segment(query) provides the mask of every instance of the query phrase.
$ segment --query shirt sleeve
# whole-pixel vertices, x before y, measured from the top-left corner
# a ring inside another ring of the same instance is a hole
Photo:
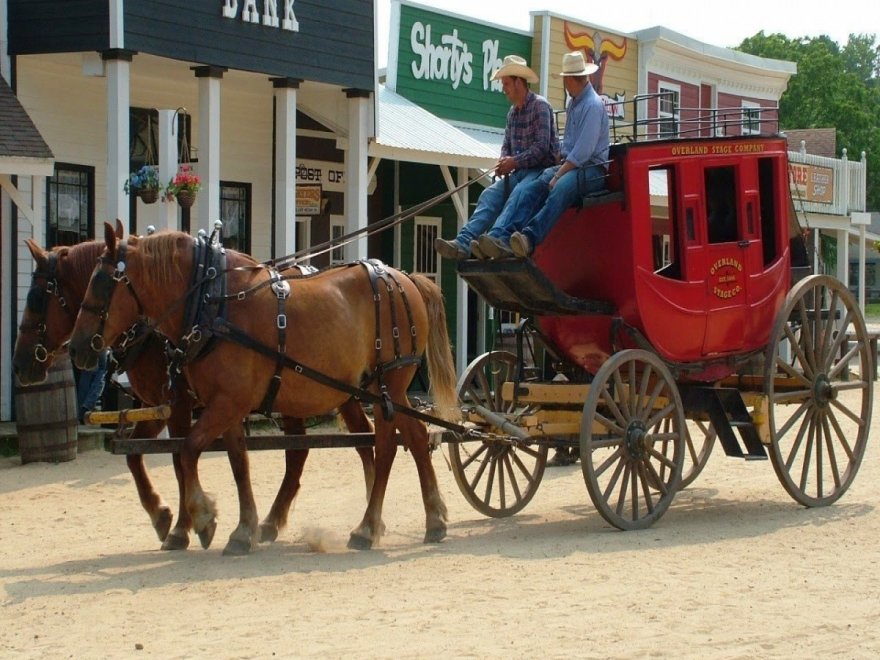
[[[508,111],[506,126],[500,154],[501,158],[504,158],[512,155],[511,138],[511,131],[510,127],[511,123],[511,111]]]
[[[552,124],[554,120],[553,111],[548,102],[537,102],[535,106],[531,122],[532,141],[530,147],[515,156],[517,169],[528,169],[549,166],[555,162],[556,145],[552,144],[553,140]]]

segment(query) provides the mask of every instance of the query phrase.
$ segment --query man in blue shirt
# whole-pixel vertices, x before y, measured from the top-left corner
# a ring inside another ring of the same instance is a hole
[[[479,250],[491,259],[516,255],[522,257],[529,256],[536,245],[543,241],[564,211],[584,195],[605,188],[609,143],[609,123],[605,105],[590,83],[589,76],[598,69],[597,65],[586,63],[582,52],[571,52],[563,57],[562,71],[563,83],[570,98],[566,111],[566,123],[562,146],[562,164],[545,169],[539,177],[516,189],[492,229],[478,240]]]
[[[501,153],[495,172],[498,177],[495,182],[484,190],[479,197],[474,213],[453,241],[440,238],[435,239],[435,249],[442,257],[452,259],[464,259],[469,257],[478,237],[495,222],[502,210],[510,192],[522,183],[535,179],[545,168],[558,162],[559,147],[553,110],[546,99],[530,91],[528,84],[538,82],[538,75],[527,66],[523,58],[513,55],[504,58],[502,66],[493,74],[492,80],[501,79],[503,92],[512,105],[507,116],[507,123]]]

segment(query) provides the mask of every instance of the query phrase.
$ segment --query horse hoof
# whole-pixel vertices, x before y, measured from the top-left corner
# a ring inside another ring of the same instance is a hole
[[[266,523],[260,523],[260,536],[259,543],[271,543],[277,540],[278,534],[278,528],[274,525]]]
[[[235,539],[230,539],[222,553],[225,556],[241,556],[248,555],[251,551],[251,547],[250,543]]]
[[[445,527],[435,529],[427,530],[424,539],[424,543],[438,543],[442,541],[446,538],[447,533]]]
[[[160,541],[164,542],[168,535],[173,521],[173,515],[170,508],[166,507],[162,507],[159,511],[156,521],[154,523],[154,528]]]
[[[166,551],[183,550],[187,549],[189,544],[189,535],[180,535],[173,533],[167,535],[162,544],[161,549]]]
[[[348,548],[355,550],[368,550],[372,549],[372,540],[368,538],[355,534],[351,534],[348,544]]]
[[[212,542],[217,526],[216,520],[211,520],[211,522],[198,532],[201,545],[203,549],[208,549]]]

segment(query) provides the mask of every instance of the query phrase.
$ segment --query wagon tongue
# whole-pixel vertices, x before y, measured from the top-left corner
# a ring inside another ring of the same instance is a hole
[[[615,308],[609,302],[579,298],[569,295],[554,285],[531,259],[505,259],[501,260],[468,260],[458,262],[458,273],[488,304],[498,309],[511,311],[530,316],[599,314],[614,314]]]

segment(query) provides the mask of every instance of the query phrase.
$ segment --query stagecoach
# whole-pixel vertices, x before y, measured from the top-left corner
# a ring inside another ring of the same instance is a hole
[[[854,478],[865,450],[872,407],[874,360],[862,314],[848,290],[832,276],[811,274],[810,259],[790,195],[786,140],[780,136],[690,137],[662,138],[646,134],[611,146],[606,190],[568,211],[529,259],[458,262],[458,273],[493,307],[520,315],[512,351],[492,351],[473,360],[459,380],[460,399],[469,422],[489,435],[450,444],[455,478],[469,502],[484,514],[503,517],[519,510],[533,497],[545,468],[548,445],[578,446],[584,478],[594,505],[608,522],[621,529],[646,528],[664,513],[677,491],[697,478],[717,440],[728,456],[757,461],[769,458],[786,491],[803,506],[826,505],[840,497]]]
[[[412,420],[435,422],[449,451],[451,468],[465,498],[485,516],[510,516],[525,507],[539,488],[550,447],[576,447],[589,496],[604,519],[621,530],[646,528],[665,513],[677,492],[697,479],[716,443],[731,457],[757,462],[770,460],[785,490],[803,506],[822,506],[838,500],[854,479],[865,451],[871,417],[877,348],[851,293],[834,277],[815,273],[790,194],[786,141],[776,134],[721,136],[725,124],[742,125],[742,118],[722,120],[712,112],[710,126],[696,125],[693,134],[665,137],[644,123],[611,146],[605,189],[568,210],[529,259],[460,260],[457,272],[490,306],[518,316],[512,347],[479,355],[458,378],[459,420],[451,421],[412,406],[403,393],[417,361],[416,325],[427,327],[444,350],[427,352],[436,364],[446,359],[446,398],[454,399],[453,376],[438,288],[370,261],[304,275],[289,257],[266,265],[230,251],[238,267],[227,266],[226,253],[206,239],[175,234],[179,283],[144,295],[152,270],[146,239],[125,242],[108,226],[104,246],[91,244],[86,260],[105,250],[88,289],[63,267],[74,253],[47,254],[30,245],[38,264],[16,351],[16,372],[34,382],[45,375],[46,359],[71,334],[79,356],[93,356],[104,341],[132,342],[131,320],[166,333],[184,363],[192,342],[215,336],[236,373],[232,380],[211,362],[192,361],[203,392],[243,385],[263,396],[259,383],[281,381],[287,416],[313,415],[294,398],[310,387],[319,390],[309,405],[331,398],[348,411],[349,434],[260,436],[246,437],[247,448],[298,450],[316,447],[373,446],[383,485],[392,459],[390,427],[399,429],[419,466],[428,523],[426,541],[445,537],[445,514],[426,455],[427,439]],[[160,538],[169,535],[170,510],[160,514],[138,454],[170,451],[192,473],[201,450],[226,448],[235,464],[242,459],[233,427],[225,444],[212,441],[221,425],[207,428],[205,411],[186,438],[134,438],[126,425],[151,413],[93,413],[92,422],[120,424],[110,450],[129,455],[129,462]],[[288,454],[288,474],[261,532],[263,540],[272,539],[284,522],[306,457]],[[214,532],[213,503],[204,500],[200,497],[182,505],[174,547],[186,547],[191,516],[206,548]],[[362,455],[370,504],[352,546],[367,547],[381,534],[381,488],[372,488],[372,453]],[[250,500],[226,550],[247,553],[254,543],[255,510]],[[251,324],[248,332],[189,312],[224,305],[239,310],[237,324]],[[359,385],[338,375],[349,368],[357,345],[370,369]],[[315,317],[311,310],[335,299],[345,324]],[[360,403],[372,404],[382,428],[370,434]],[[346,351],[331,347],[315,369],[316,356],[337,329]],[[154,399],[166,391],[163,377],[146,376]],[[191,402],[180,410],[176,428],[187,431]],[[82,309],[75,327],[62,292]],[[361,334],[348,318],[356,307],[361,310]],[[255,380],[237,383],[246,361]],[[228,416],[229,394],[213,413]],[[263,403],[270,409],[276,394],[270,384]],[[333,282],[344,278],[349,293]],[[264,358],[258,370],[253,353]]]

